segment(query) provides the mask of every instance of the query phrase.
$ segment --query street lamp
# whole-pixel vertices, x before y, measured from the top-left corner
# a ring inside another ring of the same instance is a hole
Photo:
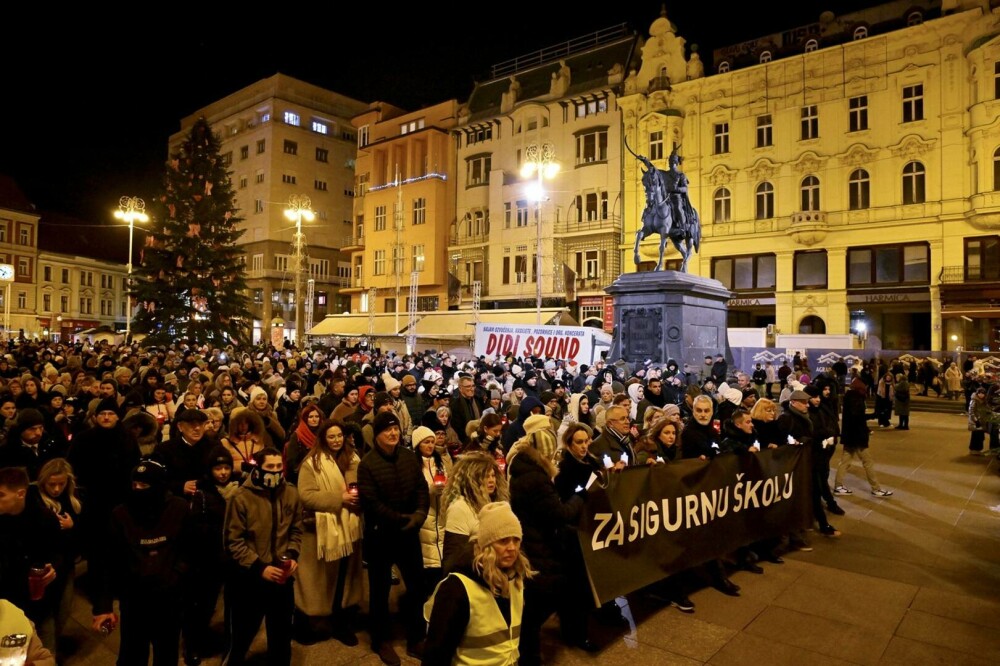
[[[134,222],[147,222],[149,218],[145,211],[145,204],[142,198],[122,196],[119,202],[119,210],[115,211],[114,218],[128,222],[129,228],[129,243],[127,267],[127,284],[126,331],[125,340],[126,344],[130,343],[130,330],[132,314],[131,304],[132,282],[131,277],[132,273],[133,239]]]
[[[293,195],[289,198],[288,207],[284,210],[286,218],[296,223],[294,264],[295,268],[295,338],[296,348],[302,349],[304,322],[302,288],[302,276],[303,244],[302,223],[303,219],[308,222],[314,221],[315,216],[311,208],[311,201],[307,195]]]
[[[546,197],[542,179],[552,179],[559,170],[559,166],[554,157],[555,153],[554,148],[549,142],[542,144],[532,144],[527,147],[525,153],[525,161],[521,169],[522,178],[529,178],[533,175],[537,176],[536,182],[528,185],[527,190],[528,196],[536,202],[536,322],[539,326],[542,322],[541,317],[542,291],[542,243],[541,220],[541,203]]]

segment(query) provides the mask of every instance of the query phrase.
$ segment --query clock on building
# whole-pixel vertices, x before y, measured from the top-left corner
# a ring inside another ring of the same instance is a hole
[[[9,282],[13,281],[15,276],[15,269],[13,265],[9,264],[0,264],[0,281],[4,281]]]

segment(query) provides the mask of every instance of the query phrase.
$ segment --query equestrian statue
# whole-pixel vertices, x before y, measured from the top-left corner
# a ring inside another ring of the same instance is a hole
[[[625,142],[626,147],[644,166],[642,180],[646,198],[646,205],[642,215],[642,227],[636,234],[634,262],[640,264],[639,246],[641,241],[654,233],[660,233],[659,260],[655,270],[662,270],[666,242],[669,237],[682,256],[681,272],[685,273],[692,250],[698,253],[701,238],[699,218],[688,197],[688,179],[680,169],[683,159],[678,153],[678,147],[673,148],[668,160],[669,170],[665,171],[655,167],[647,157],[635,153]]]

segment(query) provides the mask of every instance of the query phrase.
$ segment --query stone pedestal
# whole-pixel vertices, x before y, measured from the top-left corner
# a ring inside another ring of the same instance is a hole
[[[719,281],[674,271],[660,271],[623,274],[604,291],[614,297],[614,337],[607,361],[622,359],[633,366],[642,364],[649,359],[664,366],[669,359],[674,359],[682,369],[698,372],[706,355],[724,354],[728,363],[733,363],[727,336],[727,300],[733,295]]]

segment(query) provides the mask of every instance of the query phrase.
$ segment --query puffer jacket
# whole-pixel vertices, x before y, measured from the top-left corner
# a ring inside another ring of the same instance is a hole
[[[424,478],[429,488],[429,506],[427,516],[420,529],[419,535],[424,564],[424,568],[441,568],[443,559],[445,528],[445,516],[440,510],[443,487],[435,486],[433,478],[438,466],[433,456],[429,458],[418,456],[421,463]],[[451,458],[446,452],[440,455],[443,470],[446,478],[451,475]]]
[[[302,506],[296,488],[284,482],[274,491],[258,486],[249,478],[234,495],[227,508],[224,526],[224,536],[226,549],[239,570],[259,577],[267,565],[277,565],[280,557],[284,555],[297,560],[301,547],[303,528]]]

